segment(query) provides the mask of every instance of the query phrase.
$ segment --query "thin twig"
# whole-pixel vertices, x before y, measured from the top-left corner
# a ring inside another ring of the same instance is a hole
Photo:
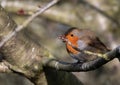
[[[52,1],[42,8],[41,8],[34,14],[29,17],[23,24],[16,27],[15,29],[16,30],[12,32],[5,36],[5,37],[0,43],[0,48],[9,40],[14,36],[15,36],[17,32],[19,32],[23,29],[35,18],[39,15],[41,14],[49,8],[56,4],[59,0],[54,0]]]

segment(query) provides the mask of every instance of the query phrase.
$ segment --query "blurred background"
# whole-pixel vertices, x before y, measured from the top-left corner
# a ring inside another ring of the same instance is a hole
[[[71,27],[76,27],[84,29],[90,29],[94,31],[99,37],[108,47],[112,49],[118,46],[120,42],[120,37],[119,39],[120,33],[120,0],[62,0],[57,4],[51,8],[41,15],[33,20],[26,28],[27,29],[22,30],[25,34],[27,36],[31,39],[41,44],[46,48],[56,57],[62,60],[70,62],[70,58],[66,50],[64,43],[60,40],[59,41],[58,36],[62,34]],[[120,80],[119,82],[120,76],[120,64],[117,59],[114,59],[114,60],[108,63],[102,67],[94,71],[88,72],[74,72],[73,74],[85,85],[120,85]],[[52,0],[0,0],[2,6],[10,15],[18,25],[22,24],[28,17],[38,10],[38,8],[42,8],[46,4]],[[0,78],[0,82],[4,82],[3,83],[2,85],[10,85],[1,80],[1,79],[5,77],[1,73]],[[11,85],[17,85],[16,82],[12,82],[12,84]],[[13,81],[18,81],[14,75],[15,80]],[[26,83],[21,84],[23,85],[27,85]],[[11,80],[11,76],[10,74],[10,78]],[[24,80],[19,80],[21,81],[25,80],[23,79]],[[10,82],[7,80],[6,80],[6,81]],[[29,83],[27,84],[30,85]]]

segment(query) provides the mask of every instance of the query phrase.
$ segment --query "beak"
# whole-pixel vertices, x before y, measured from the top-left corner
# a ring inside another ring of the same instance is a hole
[[[61,35],[57,37],[62,40],[64,43],[68,41],[67,40],[65,36],[66,35]]]

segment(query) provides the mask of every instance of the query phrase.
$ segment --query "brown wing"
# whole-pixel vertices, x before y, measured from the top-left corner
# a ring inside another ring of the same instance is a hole
[[[92,43],[89,43],[90,48],[95,50],[96,48],[96,53],[98,51],[100,53],[104,53],[110,51],[110,49],[109,49],[102,43],[98,37],[91,39]]]
[[[90,39],[88,39],[89,41],[87,47],[82,50],[85,50],[90,51],[94,53],[105,53],[109,51],[110,51],[99,39],[98,37],[91,37],[93,38],[88,37],[86,37]],[[81,57],[84,61],[88,61],[93,60],[97,58],[97,56],[93,55],[89,55],[82,53],[81,53],[78,55],[81,61]]]

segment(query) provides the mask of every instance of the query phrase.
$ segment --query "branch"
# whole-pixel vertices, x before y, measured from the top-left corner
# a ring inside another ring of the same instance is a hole
[[[31,16],[25,21],[24,22],[23,24],[16,27],[15,30],[16,31],[14,31],[11,33],[10,33],[7,35],[5,37],[0,43],[0,48],[9,40],[14,36],[28,25],[32,20],[45,11],[49,8],[56,4],[59,0],[54,0],[52,1],[42,8],[39,8],[39,9],[36,13]]]
[[[75,6],[71,5],[73,4],[67,3],[67,5],[66,5],[66,3],[65,3],[60,6],[55,6],[51,9],[50,9],[45,12],[43,13],[45,14],[41,14],[41,16],[49,19],[55,21],[63,23],[69,25],[73,27],[75,26],[76,27],[83,27],[81,26],[82,24],[83,26],[84,27],[86,27],[87,23],[86,25],[87,22],[84,23],[84,15],[86,13],[88,14],[86,10],[81,7],[81,4],[84,6],[86,6],[86,5],[90,7],[90,9],[94,10],[98,13],[99,13],[104,16],[109,20],[111,20],[111,21],[119,26],[120,26],[120,22],[119,24],[118,20],[115,19],[107,13],[105,11],[101,10],[93,5],[89,4],[88,2],[84,0],[80,0],[81,3],[77,5]],[[34,11],[39,9],[38,8],[37,6],[39,2],[31,2],[35,4],[35,6],[31,5],[33,4],[29,4],[27,3],[26,5],[26,1],[3,1],[1,2],[4,7],[7,10],[14,13],[17,13],[21,8],[25,10],[25,14],[28,15],[32,14],[29,12],[36,12]],[[66,9],[66,6],[70,6],[69,7],[69,9],[72,9],[70,10]],[[80,12],[83,11],[83,13]],[[15,4],[18,3],[17,5]],[[79,24],[80,22],[81,24]],[[85,10],[85,13],[84,12]]]
[[[108,52],[105,54],[109,60],[105,60],[105,59],[99,57],[96,59],[92,61],[86,62],[82,64],[72,64],[64,62],[54,59],[45,59],[44,57],[43,62],[43,66],[53,68],[59,70],[71,72],[75,72],[88,71],[94,70],[100,67],[110,61],[114,59],[115,58],[116,58],[120,59],[120,46],[117,47],[117,48],[109,52]]]

